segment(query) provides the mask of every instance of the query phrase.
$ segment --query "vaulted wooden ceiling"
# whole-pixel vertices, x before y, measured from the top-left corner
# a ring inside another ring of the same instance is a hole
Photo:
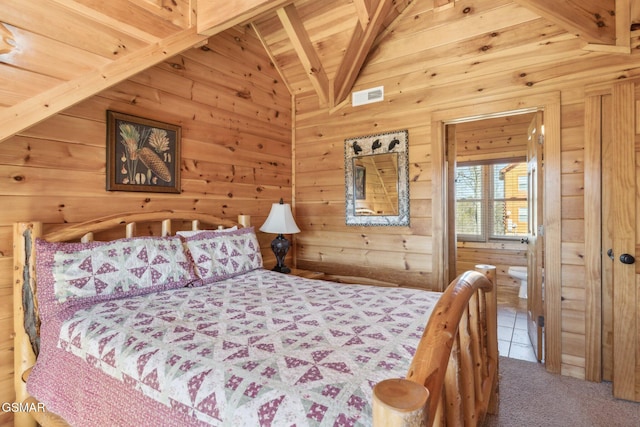
[[[206,45],[209,37],[236,25],[250,25],[260,38],[293,96],[315,94],[320,105],[331,111],[346,102],[369,53],[388,31],[393,31],[394,21],[403,14],[410,14],[412,1],[431,1],[435,12],[455,7],[466,13],[473,8],[474,0],[140,0],[37,0],[1,0],[0,21],[0,141],[78,102],[187,49]],[[512,0],[584,39],[586,49],[625,53],[630,52],[630,29],[640,6],[631,0]]]

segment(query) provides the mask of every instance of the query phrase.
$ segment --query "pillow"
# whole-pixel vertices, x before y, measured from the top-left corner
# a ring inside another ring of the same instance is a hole
[[[192,284],[192,286],[201,286],[219,281],[263,267],[263,262],[258,241],[253,227],[246,227],[235,231],[221,233],[213,231],[203,231],[185,239],[187,247],[195,264],[195,271],[200,280]]]
[[[196,279],[193,264],[183,246],[183,239],[177,236],[170,237],[139,237],[122,239],[106,242],[72,243],[53,243],[40,239],[36,239],[36,266],[38,297],[41,314],[53,313],[78,303],[92,303],[170,289],[184,287]]]
[[[204,231],[208,231],[217,233],[221,233],[232,232],[238,230],[238,226],[234,226],[232,227],[227,228],[212,230],[192,230],[178,231],[177,230],[176,235],[184,237],[191,237],[200,233]]]

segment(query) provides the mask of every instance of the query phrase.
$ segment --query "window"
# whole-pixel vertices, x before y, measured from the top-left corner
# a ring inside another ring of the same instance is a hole
[[[455,185],[456,203],[456,230],[458,241],[488,241],[498,239],[520,238],[527,233],[528,208],[527,199],[527,166],[525,162],[520,161],[512,163],[474,164],[461,164],[456,167]]]

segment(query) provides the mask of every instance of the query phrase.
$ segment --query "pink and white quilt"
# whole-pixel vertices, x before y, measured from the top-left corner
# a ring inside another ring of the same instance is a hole
[[[290,426],[371,426],[372,387],[385,378],[404,377],[431,310],[439,298],[439,293],[408,289],[339,284],[301,278],[259,269],[242,275],[201,287],[172,289],[150,294],[106,301],[80,308],[67,319],[62,319],[52,330],[42,331],[42,339],[53,343],[39,360],[28,382],[29,392],[74,425],[133,425]]]

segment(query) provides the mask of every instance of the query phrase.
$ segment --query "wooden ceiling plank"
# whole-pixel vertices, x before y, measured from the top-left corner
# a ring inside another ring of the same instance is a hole
[[[0,22],[0,54],[5,54],[10,52],[15,46],[15,40],[12,33]]]
[[[4,123],[0,130],[0,142],[32,125],[41,121],[63,110],[68,107],[132,76],[181,52],[202,41],[207,37],[196,33],[195,29],[186,29],[157,43],[150,45],[131,54],[120,58],[94,71],[60,85],[7,109],[0,111],[0,123]]]
[[[64,81],[75,79],[85,73],[90,72],[110,62],[108,59],[40,35],[15,27],[10,26],[17,48],[1,57],[3,63],[20,69],[27,70]]]
[[[289,5],[283,8],[277,10],[277,14],[299,58],[303,65],[314,88],[318,95],[322,105],[326,105],[329,100],[329,80],[318,56],[300,18],[294,5]]]
[[[391,9],[393,5],[393,0],[381,0],[377,5],[365,30],[357,25],[335,77],[333,86],[334,90],[334,98],[331,104],[335,105],[340,103],[346,99],[354,84],[357,77],[385,19],[387,14]]]
[[[441,9],[453,7],[455,4],[455,0],[434,0],[434,10],[441,10]]]
[[[586,42],[595,44],[616,45],[616,0],[568,0],[564,1],[550,0],[514,0],[514,2],[533,11],[542,17],[561,26],[570,32],[576,33]]]
[[[144,16],[139,12],[144,12],[140,7],[132,8],[126,8],[127,3],[117,2],[104,2],[100,0],[51,0],[54,2],[66,8],[71,12],[76,13],[85,17],[92,21],[98,22],[108,27],[127,34],[131,36],[149,43],[155,43],[163,37],[180,29],[179,27],[172,25],[167,25],[168,21],[164,21],[157,15],[154,20],[151,13],[145,12]]]
[[[289,4],[293,3],[293,0],[236,0],[232,1],[226,0],[197,0],[197,25],[198,33],[211,36],[236,25],[249,22],[255,18],[267,13],[277,10]]]
[[[115,28],[91,19],[52,0],[27,1],[17,0],[2,0],[2,9],[0,13],[3,22],[89,52],[94,53],[111,60],[118,57],[123,57],[150,43],[129,35]]]
[[[184,29],[195,25],[195,18],[192,23],[190,10],[192,9],[192,0],[154,0],[150,1],[130,0],[128,1],[138,8],[144,9],[173,24],[180,28]],[[104,0],[92,0],[104,3]]]

